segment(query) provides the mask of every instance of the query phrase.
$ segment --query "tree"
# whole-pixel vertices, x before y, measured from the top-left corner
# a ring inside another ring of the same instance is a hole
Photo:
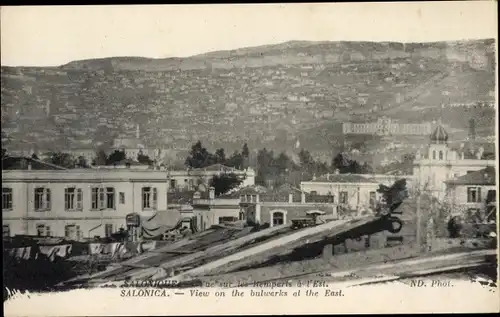
[[[7,153],[6,149],[2,148],[1,151],[1,158],[3,159],[8,156]]]
[[[207,149],[203,147],[201,141],[197,141],[192,147],[190,151],[188,156],[185,161],[185,165],[192,168],[200,168],[212,165],[215,160],[214,156],[210,153],[209,153]]]
[[[339,153],[333,158],[332,163],[332,170],[334,170],[338,169],[340,173],[345,173],[346,169],[348,169],[351,163],[350,161],[345,154],[341,153]]]
[[[250,154],[249,149],[247,144],[246,142],[243,146],[241,154],[243,158],[243,168],[247,168],[249,165],[249,156]]]
[[[107,165],[111,165],[119,162],[126,159],[126,155],[124,150],[116,150],[110,154],[106,161],[106,163]]]
[[[233,173],[226,173],[228,174],[214,175],[210,181],[210,186],[214,187],[216,196],[227,193],[230,190],[235,188],[241,184],[243,180],[235,174]]]
[[[87,168],[89,167],[86,159],[84,156],[80,156],[77,158],[77,162],[76,165],[81,168]]]
[[[91,165],[98,166],[106,165],[107,161],[107,156],[104,150],[99,150],[96,154],[96,156],[93,161]]]
[[[150,156],[143,154],[142,150],[140,150],[137,157],[137,161],[142,164],[145,164],[150,165],[154,162],[148,157]]]
[[[31,157],[33,159],[39,160],[38,155],[37,157],[36,153],[33,153]]]
[[[399,207],[404,200],[408,197],[407,182],[405,178],[397,180],[393,185],[389,186],[391,187],[380,184],[377,191],[382,195],[382,200],[383,200],[382,204],[376,209],[380,211],[383,209],[387,210],[389,213],[392,212]]]
[[[216,163],[222,164],[226,164],[226,159],[225,152],[223,148],[220,148],[216,150],[215,155],[215,159]]]
[[[232,167],[238,169],[242,169],[243,167],[244,159],[242,155],[237,151],[236,151],[227,159],[226,164],[227,166]]]
[[[52,164],[67,168],[74,168],[75,166],[75,161],[74,157],[70,154],[69,153],[57,152],[52,152],[49,157],[46,161]]]

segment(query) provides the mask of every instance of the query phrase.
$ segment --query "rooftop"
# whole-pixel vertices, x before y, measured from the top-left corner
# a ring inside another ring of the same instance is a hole
[[[494,167],[487,167],[487,168],[477,171],[472,172],[457,178],[447,181],[448,184],[459,185],[495,185],[496,181],[495,180],[495,172],[496,172]]]
[[[371,178],[366,177],[359,174],[353,174],[347,173],[349,174],[326,174],[316,178],[308,182],[319,182],[340,183],[378,183],[377,181]]]
[[[430,136],[430,140],[433,142],[437,142],[439,143],[448,141],[448,134],[444,128],[441,124],[439,124],[434,131]]]
[[[2,170],[67,170],[66,168],[36,159],[30,157],[22,156],[9,156],[2,159]]]

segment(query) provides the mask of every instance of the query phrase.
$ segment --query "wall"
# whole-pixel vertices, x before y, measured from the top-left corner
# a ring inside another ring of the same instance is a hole
[[[450,186],[448,190],[448,194],[451,195],[451,200],[452,204],[464,206],[466,209],[473,208],[484,209],[488,191],[497,189],[495,185],[458,185],[454,186]],[[468,195],[467,190],[470,187],[481,188],[481,201],[478,203],[467,202]]]
[[[161,174],[155,172],[145,173],[125,173],[121,171],[111,172],[107,171],[99,172],[59,171],[55,173],[32,171],[26,173],[17,171],[13,173],[8,172],[2,173],[3,179],[2,187],[9,187],[13,189],[13,209],[9,211],[2,211],[2,218],[5,224],[10,224],[11,235],[20,234],[37,235],[36,226],[41,223],[50,226],[52,236],[65,236],[65,226],[72,224],[79,225],[82,235],[86,237],[97,235],[104,235],[104,224],[113,224],[113,231],[118,230],[121,226],[125,227],[125,216],[130,213],[136,212],[143,216],[151,216],[158,210],[167,210],[167,194],[168,184]],[[115,188],[115,209],[92,210],[91,189],[94,186]],[[65,190],[68,186],[82,189],[82,209],[77,211],[65,211]],[[51,208],[47,211],[34,211],[34,192],[36,187],[45,187],[51,189]],[[142,210],[142,187],[157,187],[157,209]],[[125,202],[121,204],[119,198],[121,191],[125,196]]]
[[[340,192],[347,191],[348,201],[348,206],[352,209],[365,206],[369,206],[370,200],[370,192],[375,192],[377,201],[380,195],[376,192],[379,186],[377,183],[339,183],[305,182],[301,182],[301,190],[308,192],[316,191],[320,195],[326,195],[331,192],[334,196],[334,203],[339,203]]]
[[[279,211],[284,213],[284,220],[286,224],[291,224],[291,219],[301,217],[306,217],[306,212],[312,210],[319,210],[323,211],[328,215],[333,215],[333,211],[336,206],[332,204],[325,204],[321,205],[317,204],[304,204],[300,205],[294,204],[293,205],[287,204],[271,204],[261,203],[260,222],[261,224],[268,223],[273,227],[272,217],[271,215],[275,212]]]

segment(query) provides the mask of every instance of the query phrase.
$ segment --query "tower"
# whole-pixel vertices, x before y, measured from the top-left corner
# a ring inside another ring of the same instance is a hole
[[[428,149],[428,163],[426,167],[422,166],[423,175],[421,176],[423,183],[425,189],[430,190],[432,195],[439,199],[445,195],[446,187],[445,181],[449,179],[450,175],[450,167],[447,160],[451,159],[448,146],[448,134],[439,121],[438,125],[430,136],[430,141]]]

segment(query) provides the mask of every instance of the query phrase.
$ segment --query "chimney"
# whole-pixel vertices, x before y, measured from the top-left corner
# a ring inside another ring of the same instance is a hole
[[[289,193],[288,197],[288,201],[289,203],[293,203],[293,194],[291,193]]]
[[[480,160],[482,156],[482,155],[481,151],[476,151],[475,155],[476,159]]]
[[[328,182],[330,179],[330,173],[327,173],[326,175]]]
[[[335,169],[334,174],[337,175],[340,173],[339,169]]]
[[[27,168],[28,170],[32,170],[32,165],[30,161],[29,160]]]
[[[209,199],[211,200],[215,199],[215,189],[214,187],[210,187],[209,190]]]
[[[464,160],[464,152],[461,152],[461,160]]]

